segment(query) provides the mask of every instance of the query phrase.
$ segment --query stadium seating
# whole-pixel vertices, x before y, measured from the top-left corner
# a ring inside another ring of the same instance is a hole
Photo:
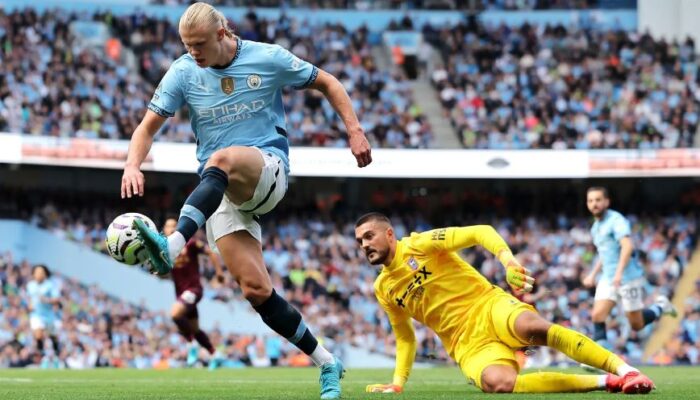
[[[464,148],[560,149],[617,148],[647,149],[689,147],[695,146],[699,114],[696,98],[698,77],[694,42],[690,39],[680,42],[669,42],[633,32],[582,30],[561,26],[535,26],[526,24],[519,28],[500,26],[485,26],[474,19],[453,28],[424,26],[424,35],[442,54],[442,65],[433,70],[432,79],[444,110],[445,118],[449,117]]]
[[[107,13],[88,15],[51,11],[40,13],[26,9],[1,16],[7,22],[8,30],[0,33],[11,45],[2,48],[4,62],[0,66],[0,131],[60,137],[128,139],[140,121],[156,85],[171,63],[184,52],[176,26],[168,20],[137,14],[120,17]],[[293,19],[263,20],[251,13],[235,28],[242,38],[277,43],[338,77],[348,90],[359,118],[373,146],[395,148],[426,148],[433,139],[430,127],[412,99],[412,90],[402,72],[377,68],[365,28],[350,33],[340,25],[312,26]],[[341,147],[347,146],[342,123],[319,92],[286,89],[284,99],[288,114],[288,135],[291,145]],[[72,23],[78,21],[104,22],[120,43],[116,52],[83,45],[71,32]],[[156,140],[194,143],[186,110],[181,110],[164,125]],[[136,62],[132,70],[126,67],[129,51],[135,56]]]

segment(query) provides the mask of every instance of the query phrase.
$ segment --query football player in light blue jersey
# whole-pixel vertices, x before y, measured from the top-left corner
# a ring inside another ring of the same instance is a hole
[[[54,281],[50,279],[51,274],[48,268],[43,265],[35,265],[32,270],[32,274],[33,280],[27,282],[26,291],[29,298],[30,322],[30,327],[33,333],[37,348],[40,353],[44,354],[44,343],[47,336],[51,339],[56,360],[58,360],[59,352],[59,345],[57,337],[57,330],[60,326],[60,320],[58,315],[54,308],[60,301],[60,290],[58,286]]]
[[[286,193],[289,168],[287,135],[281,90],[284,86],[316,89],[322,92],[345,124],[352,153],[361,168],[371,163],[370,147],[344,88],[337,79],[279,46],[242,40],[229,30],[226,18],[212,6],[199,2],[188,7],[179,21],[179,32],[187,53],[173,63],[158,86],[143,120],[133,134],[122,180],[121,197],[144,194],[144,178],[139,169],[152,144],[154,136],[164,122],[185,104],[189,109],[191,124],[196,139],[201,181],[185,202],[175,232],[166,237],[137,222],[135,226],[144,241],[153,272],[166,275],[172,268],[173,261],[198,228],[205,224],[210,245],[218,250],[243,293],[268,326],[300,348],[321,367],[321,398],[340,398],[340,380],[343,374],[342,363],[321,346],[306,327],[300,313],[274,291],[262,257],[261,234],[258,216],[271,211]]]
[[[620,302],[632,329],[639,331],[649,324],[657,320],[663,315],[677,316],[676,309],[666,296],[659,296],[653,305],[644,309],[643,288],[645,283],[643,267],[634,254],[634,244],[631,237],[631,229],[629,221],[619,212],[609,209],[609,197],[607,189],[603,187],[590,187],[587,192],[587,206],[595,220],[590,231],[598,253],[598,259],[593,269],[583,280],[584,286],[591,287],[595,286],[596,276],[602,271],[596,287],[592,317],[594,325],[594,339],[602,345],[611,348],[606,339],[606,326],[605,322],[616,303]]]

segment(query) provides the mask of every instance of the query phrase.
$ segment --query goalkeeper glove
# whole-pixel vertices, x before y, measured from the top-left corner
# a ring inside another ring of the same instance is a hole
[[[367,393],[402,393],[402,387],[398,385],[392,384],[370,384],[372,385],[367,385],[366,390]]]
[[[510,287],[517,293],[528,293],[532,291],[535,280],[531,275],[531,271],[525,268],[511,255],[508,257],[503,257],[507,259],[506,263],[502,261],[506,268],[506,280]]]

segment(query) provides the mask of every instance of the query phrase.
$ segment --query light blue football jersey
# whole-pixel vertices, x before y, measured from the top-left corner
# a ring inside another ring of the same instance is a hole
[[[599,258],[602,262],[602,272],[601,279],[612,281],[617,268],[620,255],[620,239],[626,236],[631,236],[631,227],[629,221],[620,213],[609,208],[601,220],[595,221],[591,229],[591,234],[595,245],[597,249]],[[624,270],[622,283],[626,283],[632,280],[642,277],[644,272],[635,252],[633,252],[630,262]]]
[[[32,309],[30,317],[37,317],[46,322],[54,321],[57,317],[56,313],[53,308],[53,305],[41,302],[41,297],[56,299],[60,297],[60,291],[58,285],[50,279],[45,279],[41,284],[34,280],[27,283],[27,291]]]
[[[152,111],[164,117],[170,117],[184,105],[188,105],[192,130],[196,138],[198,160],[200,164],[200,172],[209,158],[216,150],[232,146],[254,146],[275,154],[283,160],[287,175],[289,171],[287,129],[281,89],[287,85],[299,89],[312,85],[318,74],[318,68],[311,64],[298,58],[280,46],[238,39],[237,51],[231,63],[225,68],[199,67],[190,55],[186,54],[175,60],[162,79],[155,92],[148,107]]]

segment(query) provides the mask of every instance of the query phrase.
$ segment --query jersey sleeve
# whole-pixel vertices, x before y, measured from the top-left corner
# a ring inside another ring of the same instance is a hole
[[[503,250],[509,250],[508,246],[502,237],[496,232],[494,228],[488,225],[477,225],[475,226],[442,228],[411,235],[411,247],[424,254],[443,251],[454,251],[475,246],[480,245],[496,256]]]
[[[280,46],[276,46],[276,50],[274,53],[274,63],[277,82],[279,86],[291,86],[297,89],[302,89],[307,87],[314,83],[318,75],[319,71],[317,67],[310,63],[300,59],[290,52]]]
[[[624,237],[631,235],[631,227],[629,222],[625,217],[620,217],[615,219],[612,228],[613,235],[615,240],[618,241]]]
[[[168,70],[159,83],[148,106],[148,109],[165,118],[171,117],[183,106],[185,97],[182,83],[178,73],[173,64]]]

